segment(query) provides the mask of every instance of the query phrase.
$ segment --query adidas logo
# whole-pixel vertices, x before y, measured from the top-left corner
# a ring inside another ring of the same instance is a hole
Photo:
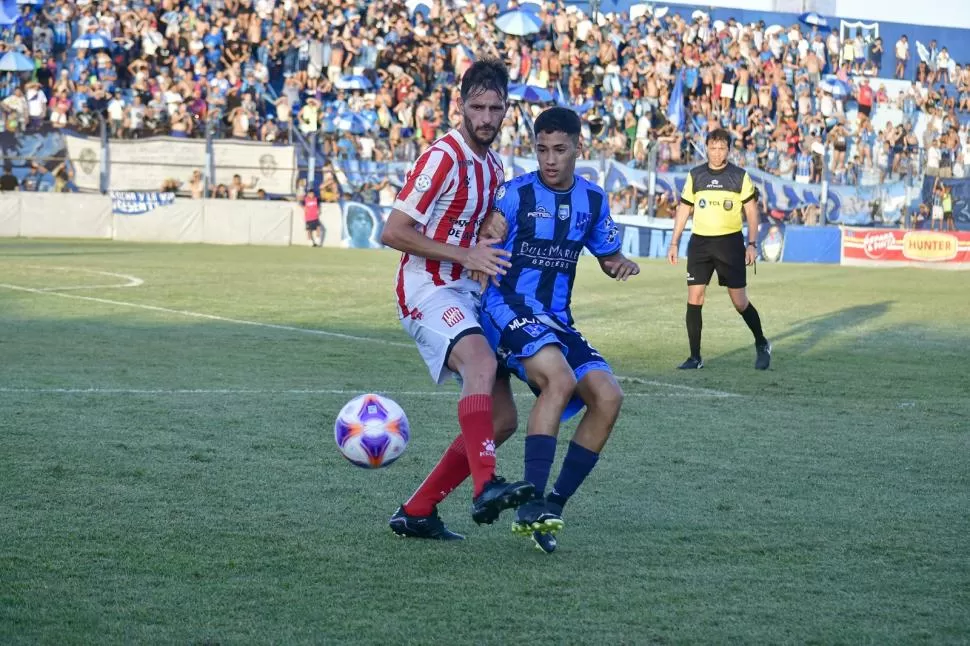
[[[496,446],[494,440],[486,440],[482,442],[483,446],[483,449],[480,453],[480,457],[495,457],[495,452]]]

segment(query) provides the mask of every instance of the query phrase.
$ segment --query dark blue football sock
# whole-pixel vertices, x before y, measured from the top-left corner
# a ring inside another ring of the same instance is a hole
[[[535,495],[540,498],[543,494],[549,478],[556,451],[556,437],[541,435],[528,435],[525,441],[524,479],[535,486]]]
[[[553,488],[548,497],[548,502],[555,506],[554,510],[560,512],[568,500],[576,491],[595,466],[598,460],[599,454],[583,447],[574,442],[570,442],[560,473]]]

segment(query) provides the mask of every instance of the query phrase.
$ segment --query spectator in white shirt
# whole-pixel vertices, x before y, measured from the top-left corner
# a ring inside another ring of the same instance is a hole
[[[122,136],[124,118],[125,104],[121,97],[120,92],[116,91],[108,104],[107,109],[110,125],[111,136],[116,138]]]
[[[903,79],[905,74],[905,70],[909,57],[909,46],[907,37],[904,33],[900,38],[895,45],[896,68],[895,75],[897,79]]]
[[[26,96],[28,107],[28,114],[31,129],[37,129],[44,121],[46,116],[47,106],[47,97],[39,83],[33,82],[27,84],[27,89]]]

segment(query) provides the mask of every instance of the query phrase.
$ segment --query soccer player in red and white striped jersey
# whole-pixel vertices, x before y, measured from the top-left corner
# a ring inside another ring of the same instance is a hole
[[[493,429],[493,393],[497,363],[479,325],[480,285],[467,276],[466,269],[490,276],[502,275],[509,265],[507,252],[492,247],[498,238],[477,239],[485,216],[491,213],[495,192],[505,179],[500,159],[490,149],[507,111],[508,74],[503,64],[495,60],[479,60],[462,77],[460,103],[463,123],[432,144],[415,162],[382,231],[382,243],[403,252],[396,280],[397,309],[404,329],[413,337],[433,379],[440,384],[453,374],[461,376],[462,392],[457,411],[461,433],[423,484],[391,519],[390,526],[398,535],[445,539],[462,538],[446,529],[437,514],[436,504],[471,473],[474,484],[472,515],[475,522],[491,524],[503,509],[513,508],[531,498],[534,487],[525,481],[510,483],[495,475],[495,437]]]

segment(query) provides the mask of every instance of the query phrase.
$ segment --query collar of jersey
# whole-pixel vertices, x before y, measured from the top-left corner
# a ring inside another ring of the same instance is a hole
[[[721,168],[716,170],[711,168],[708,162],[707,166],[709,172],[716,175],[722,173],[727,170],[730,164],[730,163],[725,164],[725,166]]]
[[[459,141],[465,153],[472,158],[486,164],[488,154],[481,156],[477,155],[471,148],[462,134],[459,128],[453,128],[449,134],[453,134],[455,138]]]
[[[573,178],[573,182],[568,189],[562,190],[553,188],[546,184],[542,178],[540,170],[535,171],[537,178],[538,182],[545,188],[551,192],[559,194],[565,194],[571,192],[575,187],[577,182],[575,172]]]

